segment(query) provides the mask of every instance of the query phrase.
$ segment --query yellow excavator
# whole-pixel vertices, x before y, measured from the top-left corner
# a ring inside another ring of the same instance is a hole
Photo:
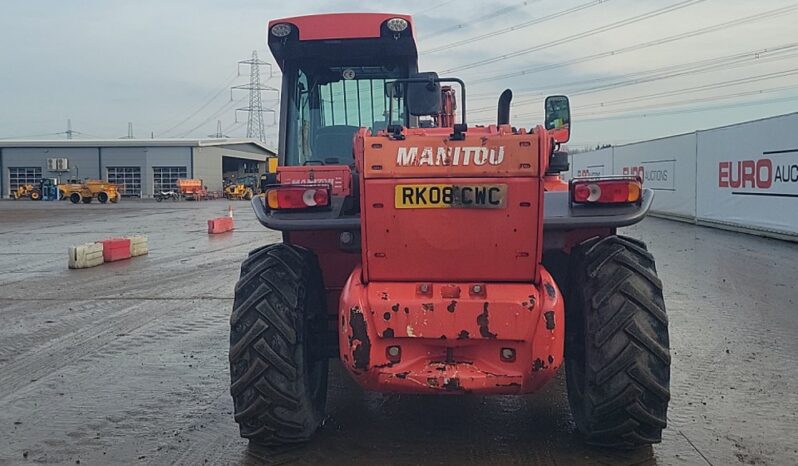
[[[251,187],[249,187],[244,184],[230,184],[224,188],[224,197],[228,199],[235,200],[250,200],[254,197],[254,193]]]
[[[70,180],[64,183],[58,185],[61,199],[68,199],[75,204],[82,202],[85,204],[91,203],[95,197],[99,202],[104,204],[109,201],[116,204],[122,198],[117,184],[101,180],[88,179],[86,180]]]
[[[25,184],[17,187],[17,189],[11,192],[13,196],[16,200],[23,198],[29,198],[32,200],[37,200],[41,199],[41,191],[35,187],[31,184]]]

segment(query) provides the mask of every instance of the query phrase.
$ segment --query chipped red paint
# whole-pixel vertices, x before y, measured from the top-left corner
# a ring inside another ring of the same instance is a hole
[[[386,282],[363,284],[361,268],[357,267],[350,276],[341,296],[340,308],[342,323],[339,341],[343,363],[356,380],[366,389],[390,392],[413,393],[448,393],[517,394],[535,391],[555,375],[563,359],[564,323],[563,301],[554,281],[545,269],[540,269],[541,283],[489,283],[487,290],[488,298],[464,295],[455,301],[441,296],[446,287],[457,286],[466,291],[475,283],[428,283],[433,297],[416,295],[418,282]],[[386,347],[398,344],[401,348],[401,360],[395,363],[386,356]],[[517,354],[514,361],[502,361],[501,353],[502,348],[513,348]],[[370,352],[365,358],[363,341],[368,341]],[[362,332],[361,315],[365,322],[366,336]],[[386,292],[392,297],[387,302],[381,298]],[[363,360],[369,361],[368,367],[363,367]]]

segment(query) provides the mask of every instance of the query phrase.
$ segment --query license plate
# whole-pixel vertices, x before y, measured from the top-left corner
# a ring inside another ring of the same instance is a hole
[[[507,184],[401,184],[395,186],[395,208],[399,209],[416,208],[504,208],[506,201]]]

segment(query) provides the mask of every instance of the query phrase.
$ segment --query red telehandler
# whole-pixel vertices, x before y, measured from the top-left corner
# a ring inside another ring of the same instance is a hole
[[[661,441],[669,398],[670,361],[667,316],[653,257],[641,241],[617,235],[615,229],[642,221],[652,202],[653,192],[631,177],[578,178],[564,184],[558,175],[567,168],[567,155],[558,148],[569,139],[571,126],[568,98],[556,95],[545,100],[545,124],[528,130],[510,125],[510,90],[499,97],[497,124],[468,126],[464,82],[418,71],[414,24],[407,15],[357,13],[304,16],[271,21],[268,44],[282,71],[278,166],[273,184],[251,202],[258,219],[265,227],[283,232],[283,241],[253,250],[242,265],[231,318],[230,353],[231,391],[241,435],[266,446],[308,441],[324,418],[329,358],[336,357],[364,389],[385,392],[441,395],[460,394],[528,394],[541,388],[565,365],[568,396],[576,425],[590,444],[630,449]],[[454,88],[460,95],[455,118]]]

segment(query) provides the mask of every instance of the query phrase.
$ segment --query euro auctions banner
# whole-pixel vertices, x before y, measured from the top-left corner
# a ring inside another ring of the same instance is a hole
[[[613,148],[611,147],[590,152],[573,154],[570,160],[571,178],[608,176],[613,174]]]
[[[695,198],[696,170],[695,166],[696,138],[694,133],[614,147],[614,174],[638,176],[643,180],[644,187],[653,189],[655,193],[652,211],[658,213],[693,219],[695,215]]]
[[[697,133],[697,197],[696,210],[698,220],[705,220],[790,234],[798,234],[798,114],[791,114]]]

